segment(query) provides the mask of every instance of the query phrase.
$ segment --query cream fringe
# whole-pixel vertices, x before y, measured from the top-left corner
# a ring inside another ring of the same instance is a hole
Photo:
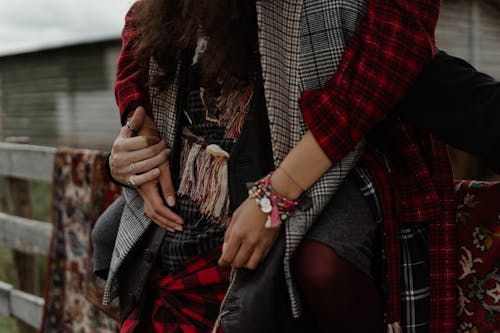
[[[219,146],[214,144],[205,146],[199,137],[194,136],[189,131],[184,130],[183,134],[181,157],[180,159],[181,177],[178,194],[187,196],[200,206],[200,211],[203,215],[213,217],[214,223],[228,223],[229,199],[227,158],[228,159],[230,155]]]

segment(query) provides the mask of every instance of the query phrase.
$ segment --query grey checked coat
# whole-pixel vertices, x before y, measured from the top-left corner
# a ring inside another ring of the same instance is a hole
[[[303,136],[307,128],[302,118],[298,103],[301,91],[321,88],[335,72],[341,58],[346,42],[353,34],[357,26],[365,15],[366,5],[364,0],[263,0],[256,2],[259,32],[259,43],[265,96],[270,126],[274,161],[277,166]],[[297,317],[300,313],[300,304],[290,272],[289,260],[301,240],[349,172],[355,165],[362,151],[361,142],[353,151],[321,177],[306,193],[312,200],[312,206],[304,211],[296,211],[290,218],[286,225],[286,247],[284,260],[285,274],[289,292],[293,314]],[[118,283],[117,272],[130,250],[151,223],[144,213],[143,202],[136,190],[125,189],[126,204],[122,215],[105,290],[104,303],[108,303],[117,296]],[[175,138],[176,102],[179,75],[167,92],[162,94],[152,88],[150,98],[155,120],[168,145],[172,146]],[[158,67],[153,61],[149,69],[152,74],[160,71]]]

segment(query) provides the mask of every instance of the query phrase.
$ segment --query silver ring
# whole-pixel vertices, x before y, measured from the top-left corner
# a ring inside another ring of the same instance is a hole
[[[129,170],[133,173],[135,173],[135,169],[136,169],[135,163],[131,163],[129,166]]]
[[[133,180],[132,177],[134,177],[134,175],[132,175],[128,178],[127,182],[128,186],[130,186],[132,188],[137,189],[138,187]]]
[[[134,132],[138,132],[138,129],[134,128],[131,124],[130,121],[130,117],[127,121],[126,125],[128,129],[129,129]]]

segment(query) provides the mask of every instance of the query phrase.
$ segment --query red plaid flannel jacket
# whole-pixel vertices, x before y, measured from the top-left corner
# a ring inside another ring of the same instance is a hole
[[[300,104],[304,120],[320,145],[333,163],[340,161],[364,137],[369,137],[372,144],[362,158],[362,162],[373,178],[383,212],[386,241],[387,274],[389,305],[389,322],[397,322],[400,317],[400,268],[399,223],[425,222],[430,224],[431,300],[431,326],[433,332],[454,332],[455,296],[455,266],[453,188],[451,168],[446,147],[429,135],[418,131],[397,118],[388,121],[387,116],[404,96],[423,68],[432,58],[435,52],[434,41],[434,31],[439,11],[439,1],[427,0],[402,1],[398,2],[368,0],[367,15],[348,44],[337,72],[322,89],[304,92],[301,97]],[[122,52],[118,61],[118,73],[115,88],[116,98],[123,121],[127,112],[140,105],[148,106],[145,78],[134,60],[134,43],[138,30],[132,8],[126,17]]]

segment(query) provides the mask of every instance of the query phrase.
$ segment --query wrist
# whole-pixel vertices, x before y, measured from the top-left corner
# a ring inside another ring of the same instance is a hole
[[[291,180],[289,176],[279,167],[273,174],[270,180],[271,181],[271,185],[277,193],[290,200],[296,200],[302,195],[303,191],[296,183]]]

